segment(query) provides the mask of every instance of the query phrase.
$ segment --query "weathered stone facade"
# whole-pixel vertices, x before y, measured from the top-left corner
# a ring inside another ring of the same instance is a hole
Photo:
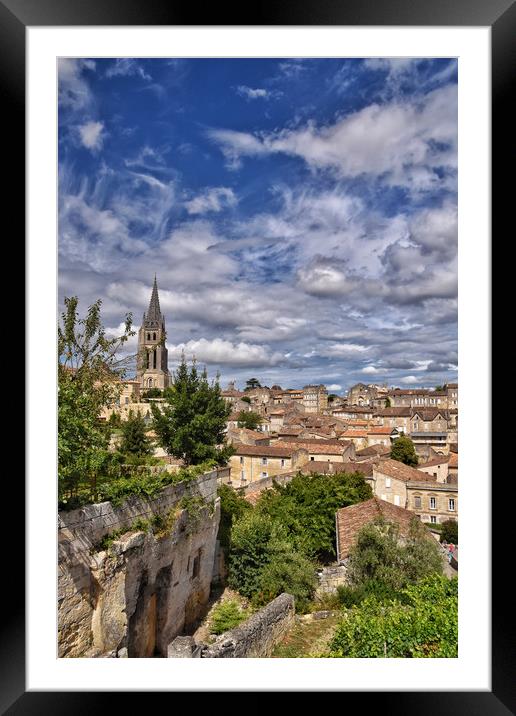
[[[58,653],[60,657],[90,657],[123,654],[126,648],[128,657],[166,656],[168,645],[175,636],[195,625],[208,601],[213,572],[217,533],[220,516],[220,501],[216,494],[218,471],[211,471],[194,482],[168,486],[152,499],[130,498],[118,508],[107,502],[59,514],[58,631]],[[151,520],[156,514],[168,518],[168,527],[160,532],[138,529],[138,520]],[[126,529],[106,550],[99,550],[99,544],[105,536]],[[195,512],[186,502],[180,503],[183,497],[197,499]]]

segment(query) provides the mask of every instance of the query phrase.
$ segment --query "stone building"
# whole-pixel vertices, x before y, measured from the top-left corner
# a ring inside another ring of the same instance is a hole
[[[306,413],[319,413],[326,409],[328,405],[328,394],[325,386],[321,384],[322,385],[308,385],[303,387],[303,398],[302,403]]]
[[[458,489],[457,485],[439,482],[435,476],[390,459],[386,459],[377,463],[374,468],[371,483],[374,494],[381,499],[414,512],[423,521],[438,524],[448,519],[458,519]]]
[[[168,368],[168,351],[165,344],[166,335],[165,324],[165,319],[160,309],[157,281],[155,276],[148,312],[144,313],[142,323],[138,335],[138,357],[137,378],[140,382],[142,390],[153,388],[163,389],[169,386],[170,376]]]
[[[373,402],[378,396],[379,391],[377,386],[373,384],[368,385],[361,383],[357,383],[348,390],[347,402],[349,406],[368,406],[373,404]]]
[[[229,480],[230,484],[236,487],[243,486],[260,479],[271,477],[288,472],[309,460],[308,452],[300,446],[257,445],[233,444],[235,451],[229,461],[230,471]]]

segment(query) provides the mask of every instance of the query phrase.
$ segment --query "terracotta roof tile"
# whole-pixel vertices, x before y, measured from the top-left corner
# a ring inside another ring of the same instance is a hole
[[[375,497],[372,499],[340,509],[336,514],[338,560],[340,561],[348,557],[351,549],[355,544],[359,531],[366,525],[381,517],[390,522],[395,522],[399,527],[401,536],[408,536],[412,521],[416,519],[414,514],[408,510]]]
[[[436,478],[433,476],[409,466],[401,462],[390,459],[385,459],[376,466],[375,470],[389,477],[400,480],[404,482],[436,482]]]

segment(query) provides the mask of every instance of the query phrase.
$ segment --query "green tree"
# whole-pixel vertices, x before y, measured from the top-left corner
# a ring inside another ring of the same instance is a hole
[[[242,411],[238,413],[237,420],[237,424],[239,428],[246,428],[251,430],[255,430],[262,423],[262,419],[259,414],[252,411]]]
[[[221,485],[218,489],[218,495],[220,498],[220,518],[218,534],[218,539],[222,547],[225,551],[227,556],[230,548],[231,536],[231,530],[233,523],[245,513],[252,509],[251,504],[241,496],[238,492],[227,485]]]
[[[126,317],[123,335],[108,340],[101,318],[101,300],[97,301],[89,307],[85,317],[79,318],[77,297],[65,297],[64,302],[65,307],[58,330],[58,489],[60,502],[70,505],[79,500],[87,501],[96,499],[98,492],[97,485],[99,476],[109,469],[113,455],[108,451],[109,432],[99,419],[101,410],[116,400],[120,393],[120,379],[124,374],[125,361],[119,357],[119,350],[135,332],[131,330],[132,321],[130,313]]]
[[[246,384],[245,391],[261,387],[260,381],[256,378],[252,378],[248,380],[247,379]]]
[[[402,599],[383,602],[372,596],[364,600],[360,605],[346,611],[345,617],[339,625],[330,644],[330,653],[323,656],[357,658],[455,658],[458,654],[458,578],[449,579],[441,575],[432,574],[416,584],[406,587],[401,594]]]
[[[263,492],[256,506],[257,510],[269,515],[283,525],[296,549],[310,557],[325,562],[333,560],[336,555],[335,513],[340,508],[371,498],[373,493],[361,473],[336,473],[332,474],[297,475],[286,485],[275,484],[274,489]]]
[[[458,521],[450,519],[441,523],[441,528],[440,541],[457,545],[458,543]]]
[[[385,407],[387,408],[391,407],[391,401],[389,397],[387,396],[385,399]]]
[[[438,385],[437,387],[436,385],[434,390],[437,392],[443,392],[444,390],[444,386],[442,385]]]
[[[400,435],[393,443],[390,454],[391,459],[396,460],[410,466],[416,466],[418,463],[418,457],[415,450],[414,445],[410,438],[404,435]]]
[[[241,400],[246,403],[251,404],[251,399],[247,396],[242,396]]]
[[[222,398],[218,378],[210,384],[208,380],[206,368],[199,374],[194,360],[189,368],[183,353],[180,365],[174,376],[172,385],[163,392],[164,402],[158,406],[151,404],[154,428],[158,437],[159,444],[171,455],[183,459],[186,465],[199,464],[209,460],[214,460],[219,464],[225,464],[234,450],[225,443],[225,428],[231,409]]]
[[[306,606],[315,589],[316,581],[316,566],[303,554],[295,550],[283,525],[266,514],[253,510],[243,515],[233,526],[231,537],[228,584],[253,602],[256,607],[267,603],[286,590],[296,598],[296,607],[302,611]]]
[[[350,585],[357,589],[361,597],[367,594],[374,594],[381,599],[397,596],[402,589],[426,576],[436,573],[441,574],[443,570],[443,562],[439,546],[417,519],[413,518],[408,535],[401,540],[398,525],[379,518],[363,527],[358,533],[356,543],[350,551],[347,574]]]
[[[163,393],[163,391],[156,387],[152,387],[154,388],[150,388],[142,393],[142,398],[158,398],[162,397]]]
[[[146,432],[147,428],[144,420],[139,410],[135,415],[131,409],[128,415],[128,419],[122,423],[121,427],[122,431],[122,440],[120,446],[120,452],[124,454],[143,456],[151,455],[152,451],[152,447],[151,442],[147,436]]]

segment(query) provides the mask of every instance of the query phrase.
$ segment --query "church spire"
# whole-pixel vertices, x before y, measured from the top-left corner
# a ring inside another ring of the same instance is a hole
[[[157,281],[156,275],[155,274],[151,297],[148,310],[145,319],[145,324],[148,326],[157,326],[163,322],[163,318],[161,313],[159,299]]]

